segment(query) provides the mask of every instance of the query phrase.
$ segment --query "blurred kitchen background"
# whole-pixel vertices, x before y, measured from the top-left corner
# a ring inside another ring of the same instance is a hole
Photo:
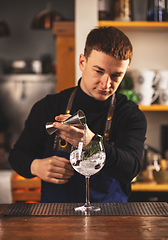
[[[70,21],[74,20],[74,0],[52,1],[48,1],[44,0],[40,1],[36,0],[34,1],[8,0],[6,1],[0,1],[0,16],[6,23],[9,29],[9,36],[0,36],[0,104],[3,115],[6,119],[6,125],[9,124],[9,133],[10,135],[12,130],[12,138],[14,138],[10,144],[12,144],[18,136],[23,128],[24,121],[33,103],[49,93],[54,93],[56,90],[56,75],[55,77],[56,66],[55,37],[52,33],[52,29],[33,29],[33,20],[38,13],[50,7],[51,9],[56,10],[61,17]],[[1,124],[1,128],[3,128],[3,124]]]
[[[10,0],[4,1],[0,0],[0,25],[3,20],[8,27],[9,33],[6,37],[0,34],[0,202],[11,202],[10,187],[10,177],[12,172],[8,163],[8,153],[20,134],[24,126],[24,122],[26,119],[33,104],[40,99],[50,93],[55,93],[56,89],[56,58],[55,37],[52,33],[52,29],[32,29],[33,21],[36,15],[41,12],[50,8],[52,10],[58,12],[58,20],[63,19],[70,21],[74,21],[74,0],[55,0],[51,1],[41,0],[33,0],[27,1],[15,0],[17,1]],[[0,27],[2,30],[2,24]]]
[[[65,88],[73,86],[76,84],[81,74],[78,68],[78,60],[79,54],[83,52],[86,35],[92,28],[98,25],[113,25],[118,27],[128,35],[133,44],[134,52],[132,63],[119,89],[124,94],[130,99],[139,104],[147,119],[148,126],[143,158],[142,165],[142,173],[134,180],[147,183],[147,190],[135,188],[132,200],[164,200],[168,201],[168,185],[164,183],[168,180],[155,180],[153,174],[153,170],[158,170],[160,175],[161,169],[167,171],[168,156],[167,152],[168,148],[168,63],[167,59],[168,53],[168,0],[123,0],[60,0],[23,0],[0,0],[0,203],[8,203],[20,201],[39,201],[40,197],[40,182],[38,178],[27,180],[22,178],[12,171],[8,162],[9,151],[19,136],[24,126],[24,123],[31,108],[34,103],[48,94],[58,92]],[[47,11],[51,11],[54,22],[50,29],[50,22],[47,20],[43,30],[41,21],[39,27],[42,29],[37,29],[38,18]],[[7,25],[7,32],[2,32],[2,24]],[[158,183],[165,185],[160,191],[161,187]],[[156,186],[156,188],[148,187],[150,186]]]

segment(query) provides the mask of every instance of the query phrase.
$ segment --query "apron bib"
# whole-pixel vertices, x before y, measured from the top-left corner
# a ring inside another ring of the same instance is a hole
[[[63,184],[55,184],[43,181],[42,180],[41,197],[41,202],[46,203],[50,203],[54,202],[61,203],[74,203],[76,202],[81,203],[85,202],[86,193],[85,186],[85,177],[74,170],[74,175],[69,179],[67,183]],[[118,180],[114,179],[107,175],[102,171],[90,177],[90,202],[99,202],[103,203],[108,202],[127,202],[128,197],[122,191]],[[70,144],[65,141],[61,139],[56,135],[55,137],[52,155],[63,157],[69,159]],[[109,107],[105,128],[104,135],[104,140],[109,143],[109,137],[112,120],[113,113],[115,108],[115,94],[113,94],[110,106]],[[66,113],[70,113],[71,108],[75,94],[77,88],[75,88],[71,95],[67,106]]]

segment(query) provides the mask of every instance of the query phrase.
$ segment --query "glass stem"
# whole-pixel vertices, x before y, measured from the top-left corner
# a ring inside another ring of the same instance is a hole
[[[89,181],[90,177],[85,177],[86,183],[86,201],[85,206],[88,207],[90,206],[90,202],[89,189]]]

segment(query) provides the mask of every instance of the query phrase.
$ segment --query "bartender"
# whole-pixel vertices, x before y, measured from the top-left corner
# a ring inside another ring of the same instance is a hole
[[[20,137],[10,152],[9,161],[13,169],[19,174],[27,178],[32,178],[37,176],[42,180],[41,197],[41,202],[85,202],[85,177],[74,171],[70,163],[68,150],[64,151],[64,146],[73,145],[77,145],[84,137],[84,129],[62,124],[60,123],[76,112],[81,109],[85,114],[87,122],[86,135],[86,142],[89,143],[93,137],[97,134],[104,136],[104,143],[106,154],[106,162],[104,167],[99,173],[92,176],[90,180],[90,200],[93,202],[127,202],[131,189],[131,180],[139,173],[146,131],[146,120],[144,115],[135,103],[127,99],[127,97],[117,92],[119,86],[132,60],[132,45],[128,37],[121,31],[114,27],[101,27],[91,30],[87,37],[85,46],[84,53],[79,55],[79,67],[82,73],[77,86],[46,97],[36,103],[33,107],[25,123],[25,127]],[[58,128],[58,131],[52,135],[48,134],[45,128],[45,124],[55,120],[54,127]],[[65,58],[65,72],[67,63]]]

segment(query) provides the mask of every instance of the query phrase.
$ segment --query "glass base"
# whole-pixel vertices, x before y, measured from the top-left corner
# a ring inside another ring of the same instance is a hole
[[[77,211],[87,212],[92,211],[99,211],[102,209],[100,207],[92,206],[93,205],[89,205],[83,204],[85,205],[74,208],[76,212]]]

